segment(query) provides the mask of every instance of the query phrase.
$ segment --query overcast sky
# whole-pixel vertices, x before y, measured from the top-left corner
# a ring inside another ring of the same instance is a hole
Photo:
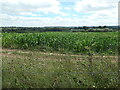
[[[1,20],[0,22],[0,26],[29,26],[33,27],[50,26],[90,26],[109,25],[117,25],[118,23],[118,1],[120,0],[0,0],[1,7],[0,12],[0,16]]]

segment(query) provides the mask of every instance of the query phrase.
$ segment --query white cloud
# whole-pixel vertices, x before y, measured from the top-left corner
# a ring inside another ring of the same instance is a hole
[[[75,7],[74,7],[76,11],[81,12],[90,12],[103,10],[107,10],[113,8],[115,8],[116,7],[119,0],[89,0],[91,1],[85,0],[80,0],[75,3]]]
[[[88,0],[81,0],[77,1],[73,9],[79,12],[78,14],[75,13],[71,15],[74,17],[70,18],[69,15],[67,13],[61,12],[61,8],[70,11],[72,10],[73,6],[69,7],[62,7],[59,1],[55,0],[1,0],[0,3],[2,6],[1,18],[2,22],[0,22],[0,25],[5,26],[38,26],[36,27],[43,26],[86,26],[103,25],[117,25],[118,19],[118,15],[117,0],[90,0],[88,3]],[[67,16],[68,15],[68,17],[61,17],[58,14],[58,16],[53,18],[47,17],[41,17],[41,15],[40,14],[36,14],[33,12],[38,12],[36,13],[42,12],[49,15],[49,13],[59,14],[63,16]],[[79,13],[84,15],[84,11],[86,14],[85,16],[79,15]],[[27,17],[27,15],[31,16],[32,17]],[[77,15],[77,18],[76,16]]]
[[[5,14],[2,14],[2,22],[0,22],[0,25],[5,26],[28,26],[33,27],[38,26],[36,27],[47,26],[92,26],[96,25],[94,26],[99,25],[116,25],[114,24],[118,21],[113,17],[112,16],[110,20],[109,16],[108,18],[106,14],[105,15],[101,13],[98,14],[97,12],[96,14],[94,14],[91,16],[84,18],[75,17],[71,18],[69,17],[65,18],[58,16],[53,18],[47,17],[31,17],[17,16],[13,16]],[[103,15],[103,18],[100,17]]]
[[[69,7],[64,7],[64,10],[71,10],[71,8]]]
[[[75,16],[75,17],[79,15],[74,14],[73,16]]]
[[[1,23],[0,21],[0,25],[5,26],[32,26],[33,27],[38,26],[36,27],[45,26],[77,26],[88,25],[91,24],[86,22],[89,22],[85,19],[73,18],[65,18],[58,16],[53,19],[54,18],[42,17],[30,17],[16,16],[12,16],[5,14],[3,14],[4,18],[3,18]]]
[[[76,2],[78,0],[57,0],[60,2]]]
[[[91,20],[91,25],[93,22],[93,25],[116,25],[118,24],[118,1],[120,0],[90,0],[88,3],[88,0],[80,0],[82,1],[77,1],[74,7],[75,10],[80,13],[84,13],[88,14],[91,13],[91,15],[88,15],[86,19],[89,20]]]
[[[2,5],[2,12],[4,13],[11,14],[15,14],[20,15],[22,13],[29,13],[38,12],[42,12],[48,14],[50,11],[52,13],[64,15],[64,13],[60,11],[61,7],[60,4],[61,3],[56,0],[3,0],[0,2]]]

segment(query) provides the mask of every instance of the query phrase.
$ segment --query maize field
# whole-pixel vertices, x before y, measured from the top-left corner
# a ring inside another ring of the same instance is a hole
[[[45,32],[41,33],[2,33],[2,44],[3,48],[2,53],[2,87],[5,88],[117,88],[119,87],[118,70],[119,70],[118,63],[118,59],[117,55],[118,51],[118,33],[116,32],[62,32]]]
[[[50,52],[57,51],[63,53],[67,53],[82,54],[86,54],[90,53],[97,54],[115,54],[113,55],[117,54],[118,46],[118,36],[117,32],[81,32],[77,33],[65,32],[45,32],[41,33],[3,33],[2,36],[2,44],[3,48],[21,49],[35,49],[41,51],[52,51]]]

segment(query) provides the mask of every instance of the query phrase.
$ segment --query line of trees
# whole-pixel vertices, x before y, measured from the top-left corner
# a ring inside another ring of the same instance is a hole
[[[115,26],[113,26],[115,28],[112,28],[112,26],[109,27],[110,26],[100,26],[94,27],[96,26],[90,27],[84,26],[82,27],[1,27],[0,31],[1,30],[3,32],[15,32],[20,33],[35,32],[111,32],[118,31],[117,27],[116,25],[116,29]]]

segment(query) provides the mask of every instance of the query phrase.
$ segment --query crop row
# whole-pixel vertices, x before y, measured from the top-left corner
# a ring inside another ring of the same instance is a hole
[[[10,48],[27,49],[34,49],[48,51],[54,51],[69,52],[80,54],[87,54],[91,52],[92,53],[103,53],[112,54],[116,54],[118,49],[118,39],[117,32],[81,32],[77,33],[67,32],[44,32],[42,33],[2,33],[2,46],[5,48]]]

